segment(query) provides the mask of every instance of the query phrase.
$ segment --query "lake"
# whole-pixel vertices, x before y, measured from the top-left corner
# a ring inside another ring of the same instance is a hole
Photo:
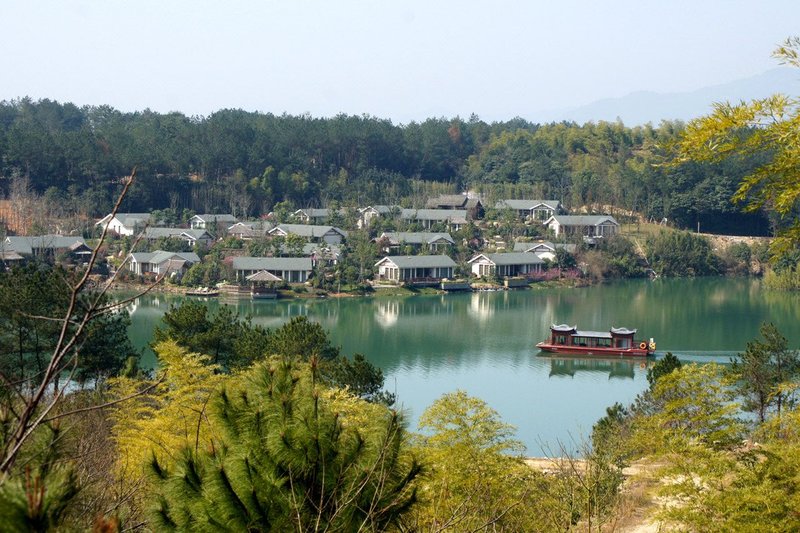
[[[795,348],[800,342],[800,295],[761,290],[760,280],[732,278],[634,280],[577,289],[552,289],[463,293],[428,296],[352,298],[275,301],[207,301],[208,306],[233,305],[239,313],[252,315],[254,322],[272,329],[301,314],[321,323],[345,354],[361,353],[384,371],[387,389],[396,393],[399,405],[407,412],[412,430],[421,412],[443,393],[461,389],[486,401],[505,421],[517,426],[517,435],[533,456],[557,453],[560,442],[574,451],[576,442],[588,435],[593,425],[614,402],[629,403],[647,386],[645,365],[640,361],[562,358],[539,355],[534,345],[547,336],[551,323],[568,323],[586,330],[607,330],[610,326],[638,328],[640,336],[656,339],[658,355],[670,350],[685,361],[725,362],[758,335],[760,323],[773,321]],[[145,347],[165,310],[185,297],[160,293],[139,297],[131,307],[131,336],[136,347]],[[152,352],[144,352],[142,365],[152,367],[155,361]]]

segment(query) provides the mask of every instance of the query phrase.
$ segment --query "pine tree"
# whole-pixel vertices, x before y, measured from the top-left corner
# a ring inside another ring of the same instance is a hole
[[[228,381],[227,386],[212,395],[208,415],[216,434],[210,449],[186,448],[172,465],[153,456],[149,472],[158,496],[152,513],[154,529],[181,531],[356,531],[385,531],[393,528],[416,499],[415,481],[421,469],[415,459],[406,451],[404,426],[398,413],[370,404],[373,416],[358,426],[348,423],[347,414],[337,411],[319,384],[315,360],[308,364],[273,360],[258,365],[246,374]]]
[[[57,423],[40,426],[36,436],[31,443],[30,449],[26,450],[25,467],[0,484],[0,530],[11,532],[50,531],[55,530],[65,517],[69,505],[73,503],[79,490],[79,485],[73,464],[64,458],[63,445],[63,432]]]

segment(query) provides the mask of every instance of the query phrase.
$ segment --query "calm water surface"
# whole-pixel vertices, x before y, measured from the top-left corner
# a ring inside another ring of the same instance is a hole
[[[397,392],[399,402],[409,414],[412,430],[421,412],[443,393],[461,389],[488,402],[506,421],[515,425],[531,456],[557,451],[559,441],[573,450],[575,441],[587,435],[592,425],[615,402],[627,403],[647,387],[646,370],[640,362],[575,358],[562,359],[540,355],[533,345],[547,336],[550,323],[569,323],[588,330],[605,330],[611,326],[637,328],[642,336],[655,337],[660,355],[669,350],[686,360],[727,362],[730,355],[743,350],[746,342],[758,336],[759,323],[772,320],[796,348],[800,342],[800,295],[761,290],[758,280],[711,278],[690,280],[629,281],[580,289],[555,289],[489,292],[427,296],[277,301],[209,301],[208,306],[234,305],[239,313],[252,315],[254,322],[274,329],[295,316],[304,315],[321,323],[346,354],[361,353],[384,371],[387,389]],[[136,345],[143,348],[151,339],[152,330],[171,303],[180,303],[180,296],[158,294],[141,297],[132,306],[131,334]],[[144,351],[143,365],[154,365],[153,353]]]

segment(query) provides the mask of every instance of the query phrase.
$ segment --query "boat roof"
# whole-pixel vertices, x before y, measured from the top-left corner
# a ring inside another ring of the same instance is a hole
[[[602,338],[610,338],[614,335],[631,335],[636,334],[637,329],[630,329],[622,327],[619,328],[611,327],[610,331],[601,331],[579,330],[578,331],[577,326],[571,326],[567,324],[556,325],[551,325],[551,330],[557,332],[570,333],[575,336]]]
[[[611,332],[607,331],[594,331],[582,330],[578,330],[572,335],[575,336],[585,337],[602,338],[611,338]]]

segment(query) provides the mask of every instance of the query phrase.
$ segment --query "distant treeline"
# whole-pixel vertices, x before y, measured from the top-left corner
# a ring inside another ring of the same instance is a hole
[[[137,167],[138,182],[127,198],[122,210],[136,212],[170,207],[204,212],[231,212],[239,217],[256,216],[271,211],[276,203],[287,202],[296,207],[382,203],[419,204],[426,194],[476,189],[492,200],[502,197],[557,199],[571,209],[589,205],[600,211],[609,209],[630,210],[656,220],[666,219],[676,226],[720,233],[766,234],[770,223],[765,213],[746,215],[729,201],[740,180],[756,162],[740,161],[717,165],[689,163],[676,167],[660,166],[670,156],[669,146],[684,128],[678,121],[632,128],[616,123],[558,123],[542,125],[519,119],[489,124],[477,118],[435,118],[399,126],[375,117],[341,115],[330,118],[268,114],[225,109],[204,117],[188,117],[180,113],[135,112],[126,114],[107,106],[79,107],[47,100],[23,99],[0,103],[0,193],[9,194],[15,177],[27,178],[32,190],[77,211],[97,217],[109,211],[121,178]]]

